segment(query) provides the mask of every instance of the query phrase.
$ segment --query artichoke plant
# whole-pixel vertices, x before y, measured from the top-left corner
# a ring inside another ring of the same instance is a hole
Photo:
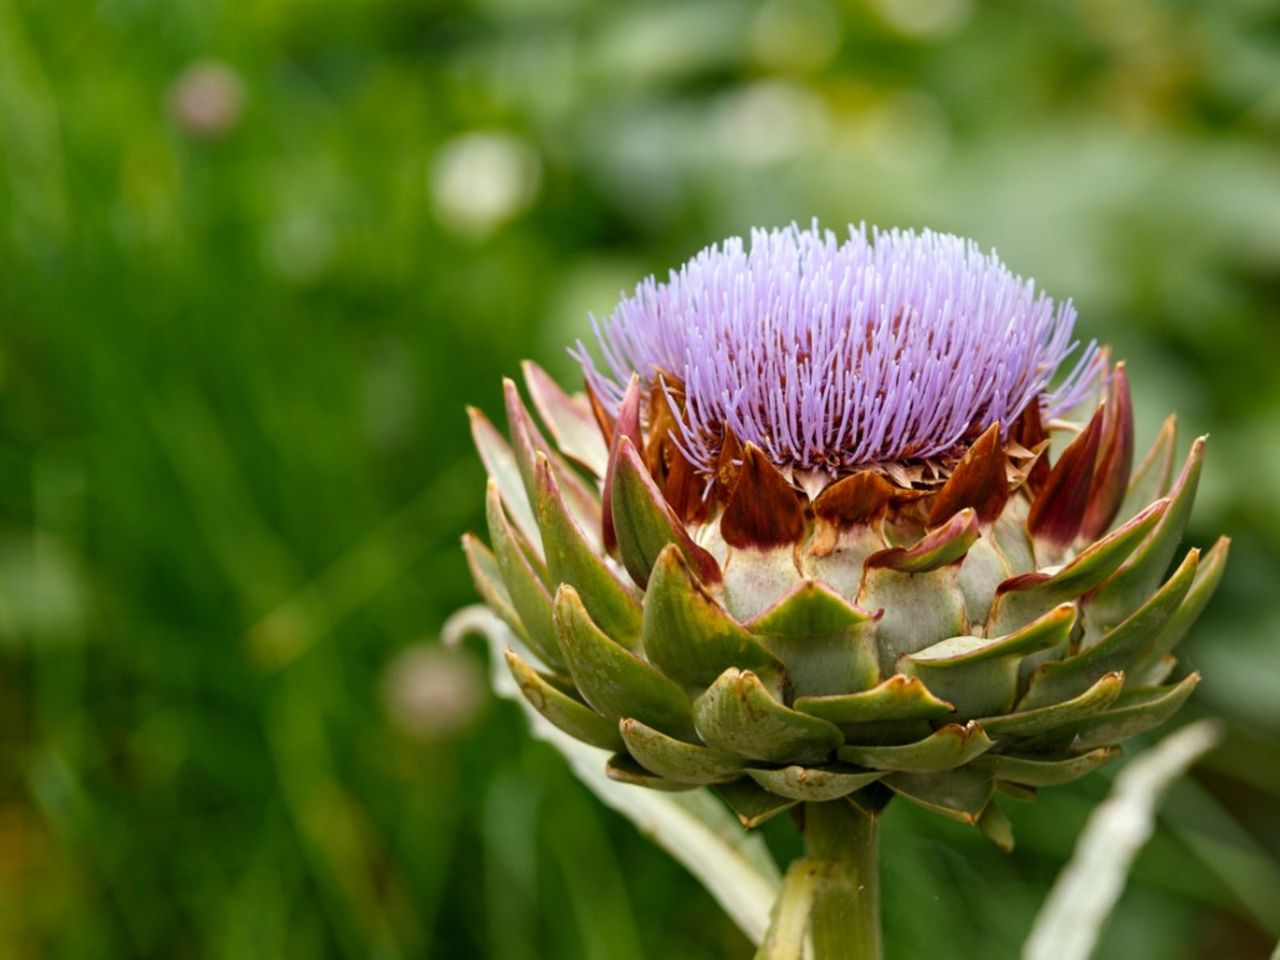
[[[1128,379],[1106,350],[1074,341],[1071,303],[1057,304],[969,241],[933,233],[851,231],[843,241],[815,227],[760,232],[707,249],[662,283],[646,280],[596,330],[601,365],[578,343],[586,391],[571,395],[530,362],[524,380],[543,427],[536,425],[513,382],[505,382],[507,440],[479,411],[471,410],[474,438],[490,477],[486,502],[490,548],[471,535],[463,541],[478,591],[520,642],[506,659],[526,699],[552,723],[580,740],[611,751],[608,776],[640,787],[679,791],[710,784],[748,828],[789,809],[805,834],[809,864],[827,864],[810,920],[816,956],[878,956],[875,817],[895,797],[969,824],[1006,849],[1013,835],[998,798],[1031,799],[1039,788],[1075,780],[1120,754],[1118,743],[1166,721],[1191,696],[1199,675],[1177,676],[1173,649],[1205,606],[1221,576],[1228,543],[1175,558],[1200,475],[1205,440],[1198,438],[1177,470],[1172,416],[1136,467]]]

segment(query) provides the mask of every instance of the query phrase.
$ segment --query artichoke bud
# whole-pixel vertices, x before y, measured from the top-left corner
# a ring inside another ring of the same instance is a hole
[[[509,440],[473,409],[473,436],[490,477],[487,512],[491,549],[470,535],[463,541],[478,592],[517,638],[507,662],[529,703],[570,736],[613,752],[606,771],[617,780],[666,791],[711,785],[750,827],[800,802],[845,799],[876,813],[892,795],[978,827],[1004,847],[1012,838],[994,795],[1020,798],[1084,775],[1119,754],[1118,743],[1166,721],[1193,693],[1198,674],[1175,679],[1174,649],[1211,597],[1222,573],[1229,541],[1177,556],[1205,452],[1198,438],[1176,475],[1172,417],[1135,467],[1132,405],[1125,368],[1090,346],[1054,390],[1049,381],[1070,350],[1073,317],[966,242],[933,234],[854,232],[842,246],[828,234],[791,228],[706,250],[664,284],[647,281],[598,333],[611,374],[601,374],[579,344],[587,390],[570,395],[536,364],[524,364],[524,380],[545,434],[510,381],[505,392]]]

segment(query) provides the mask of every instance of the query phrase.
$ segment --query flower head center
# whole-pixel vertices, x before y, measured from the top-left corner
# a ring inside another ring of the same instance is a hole
[[[1056,388],[1050,382],[1079,344],[1073,338],[1075,311],[1069,301],[1057,304],[972,241],[930,231],[851,229],[844,242],[814,226],[752,231],[749,245],[737,237],[705,249],[661,282],[650,276],[595,329],[603,369],[581,342],[575,351],[590,385],[605,406],[615,412],[633,373],[655,390],[667,379],[679,384],[678,447],[700,473],[712,474],[728,432],[739,442],[756,444],[778,466],[837,473],[880,464],[945,456],[993,424],[1010,425],[1034,402],[1046,418],[1076,405],[1095,387],[1102,367],[1096,345],[1088,344]]]

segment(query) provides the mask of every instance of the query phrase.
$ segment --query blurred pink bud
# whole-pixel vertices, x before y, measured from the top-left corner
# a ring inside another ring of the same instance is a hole
[[[244,84],[239,74],[230,66],[220,61],[205,59],[191,64],[174,80],[169,93],[169,106],[171,114],[184,132],[194,139],[217,140],[228,134],[239,122],[243,113],[245,97]]]
[[[382,685],[384,702],[393,723],[401,732],[420,740],[439,740],[461,733],[477,719],[485,707],[488,691],[482,669],[467,652],[431,644],[418,644],[401,652],[386,669]]]

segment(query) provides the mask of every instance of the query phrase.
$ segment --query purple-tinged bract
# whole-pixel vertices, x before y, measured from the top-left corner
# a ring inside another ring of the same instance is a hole
[[[972,241],[931,231],[851,229],[845,242],[814,226],[752,231],[750,246],[737,237],[707,248],[660,283],[650,276],[595,331],[608,372],[601,372],[582,343],[575,353],[600,400],[615,413],[633,372],[651,387],[669,379],[684,389],[678,443],[693,466],[711,474],[727,427],[743,443],[755,443],[778,465],[838,472],[876,463],[929,458],[948,454],[995,422],[1007,427],[1037,399],[1045,420],[1078,404],[1097,386],[1104,367],[1094,344],[1088,345],[1055,388],[1051,382],[1078,345],[1073,339],[1075,312],[1069,301],[1057,304]]]

